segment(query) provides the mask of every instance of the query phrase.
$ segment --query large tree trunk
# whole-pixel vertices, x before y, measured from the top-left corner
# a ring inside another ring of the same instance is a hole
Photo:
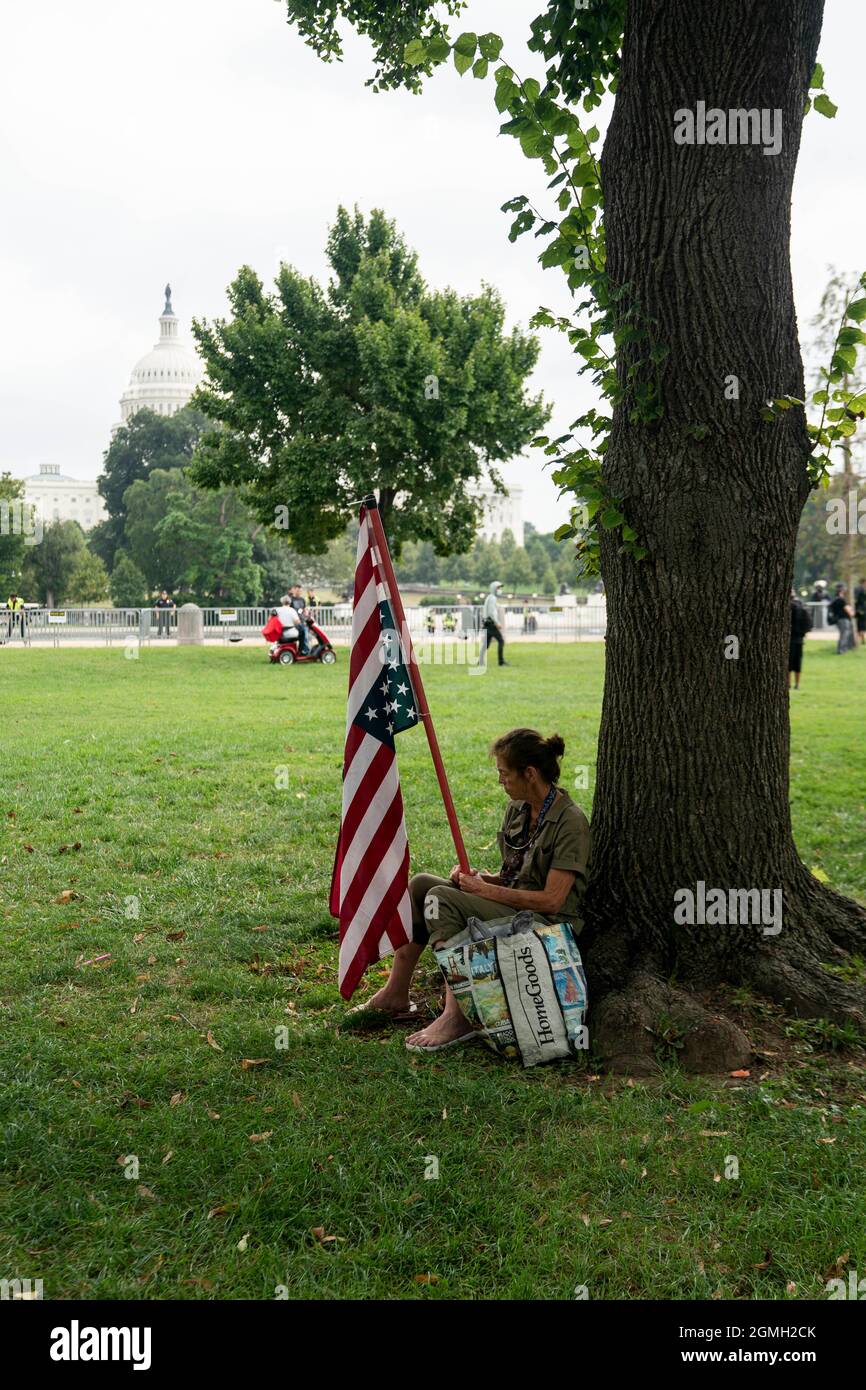
[[[619,554],[616,537],[604,535],[601,566],[608,598],[607,666],[593,823],[594,860],[587,903],[587,961],[594,998],[594,1041],[613,1066],[644,1071],[653,1065],[653,1035],[677,1019],[684,1029],[682,1061],[695,1069],[725,1069],[748,1061],[748,1041],[734,1025],[705,1011],[694,992],[723,980],[748,983],[798,1013],[865,1022],[866,996],[821,966],[866,943],[864,911],[821,886],[801,863],[793,843],[788,798],[789,725],[786,670],[793,558],[798,519],[808,492],[807,441],[802,410],[765,424],[759,414],[768,397],[804,394],[789,261],[790,199],[806,97],[818,47],[824,0],[630,0],[618,94],[603,154],[608,269],[613,283],[632,287],[626,300],[657,321],[655,339],[670,350],[663,372],[663,418],[653,426],[630,421],[628,403],[616,409],[605,473],[609,493],[624,499],[626,514],[650,553],[641,563]],[[783,923],[779,935],[765,935],[760,925],[675,925],[673,895],[702,881],[710,888],[783,890]],[[673,138],[675,111],[710,107],[782,110],[782,152],[765,156],[761,145],[677,145]],[[726,399],[726,379],[738,379],[739,399]],[[621,379],[638,352],[620,354]],[[688,429],[709,427],[700,439]]]

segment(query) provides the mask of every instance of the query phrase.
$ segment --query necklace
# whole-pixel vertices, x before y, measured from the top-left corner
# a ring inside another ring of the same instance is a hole
[[[506,886],[511,886],[516,882],[526,855],[540,833],[547,813],[556,797],[558,788],[552,785],[540,808],[534,830],[530,831],[531,807],[526,802],[522,824],[518,839],[511,840],[503,833],[503,840],[507,853],[502,865],[501,876]]]

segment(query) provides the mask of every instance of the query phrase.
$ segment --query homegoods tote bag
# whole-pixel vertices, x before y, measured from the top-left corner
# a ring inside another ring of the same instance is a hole
[[[505,1057],[520,1059],[526,1067],[573,1056],[588,1046],[584,1017],[587,1006],[586,980],[574,932],[568,923],[547,924],[526,911],[512,917],[485,922],[471,917],[467,930],[443,943],[434,953],[443,975],[468,1020],[477,1027],[488,1046]]]

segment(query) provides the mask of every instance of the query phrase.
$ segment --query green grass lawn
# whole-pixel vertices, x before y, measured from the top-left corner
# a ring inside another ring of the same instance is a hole
[[[569,1298],[584,1284],[591,1298],[820,1298],[837,1261],[866,1275],[866,1056],[815,1025],[786,1025],[778,1010],[740,993],[725,998],[763,1054],[746,1080],[686,1078],[670,1063],[654,1082],[598,1077],[589,1062],[522,1071],[479,1047],[424,1060],[406,1054],[402,1033],[339,1034],[335,926],[325,906],[339,813],[347,667],[270,668],[263,648],[147,650],[131,661],[119,650],[7,650],[0,653],[0,704],[3,710],[0,1027],[0,1278],[43,1278],[45,1298],[273,1298],[282,1284],[291,1298]],[[425,680],[472,861],[493,868],[503,800],[485,750],[494,735],[524,722],[566,738],[565,785],[580,764],[594,765],[604,645],[509,646],[510,667],[472,680],[462,668],[426,667]],[[863,718],[866,652],[837,659],[830,644],[808,644],[803,691],[793,698],[792,806],[803,859],[840,889],[866,898]],[[398,740],[413,867],[447,872],[454,855],[422,731]],[[429,970],[419,994],[433,1007],[435,982]]]

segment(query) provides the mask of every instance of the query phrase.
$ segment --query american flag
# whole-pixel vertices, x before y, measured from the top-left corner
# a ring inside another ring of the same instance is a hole
[[[409,854],[395,748],[395,735],[419,722],[415,695],[396,628],[388,586],[385,582],[366,507],[362,507],[356,564],[346,738],[343,775],[342,818],[330,893],[330,911],[340,922],[339,990],[345,999],[351,997],[368,965],[412,939],[411,916],[408,888]]]

